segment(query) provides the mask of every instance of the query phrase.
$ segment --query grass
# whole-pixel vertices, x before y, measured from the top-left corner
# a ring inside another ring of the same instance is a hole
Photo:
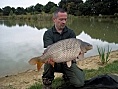
[[[86,80],[99,75],[108,74],[118,74],[118,60],[117,60],[112,63],[110,63],[103,67],[99,67],[99,69],[97,70],[93,69],[89,70],[84,70],[86,76]],[[63,78],[58,77],[60,78],[57,78],[54,80],[52,85],[53,89],[55,89],[65,83],[64,82],[62,79]],[[37,83],[33,85],[29,88],[27,89],[42,89],[42,85],[39,81],[39,83]],[[69,86],[67,85],[65,84],[65,86]]]
[[[102,48],[101,46],[101,48],[97,46],[98,54],[99,52],[99,57],[101,61],[102,64],[108,64],[106,63],[110,60],[109,58],[110,52],[111,54],[111,50],[108,45],[107,54],[105,48]]]
[[[42,89],[42,84],[38,82],[39,83],[36,83],[29,88],[26,89]]]
[[[62,78],[59,77],[55,79],[54,80],[52,84],[53,89],[55,89],[63,84],[64,84],[64,82]],[[41,82],[36,82],[35,84],[28,88],[26,89],[42,89],[42,85],[43,86]]]
[[[86,75],[86,79],[93,78],[91,77],[103,74],[118,74],[118,60],[117,60],[112,63],[107,64],[105,67],[99,67],[99,69],[97,70],[93,69],[89,70],[84,70],[84,71]]]

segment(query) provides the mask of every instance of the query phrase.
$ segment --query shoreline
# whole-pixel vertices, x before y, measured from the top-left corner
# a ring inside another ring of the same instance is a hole
[[[25,89],[29,87],[35,83],[39,81],[41,81],[42,71],[43,73],[43,67],[39,72],[35,69],[36,70],[28,70],[24,72],[19,73],[14,75],[10,75],[2,77],[0,77],[0,89],[13,89],[11,88],[20,89]],[[82,69],[97,69],[102,66],[98,63],[100,63],[99,55],[94,55],[96,56],[93,56],[85,58],[85,60],[79,61],[77,63],[78,67],[80,67]],[[118,60],[118,50],[113,51],[111,52],[109,57],[110,59],[109,63],[114,62],[112,61]],[[62,75],[61,73],[55,73],[55,77],[58,77]]]

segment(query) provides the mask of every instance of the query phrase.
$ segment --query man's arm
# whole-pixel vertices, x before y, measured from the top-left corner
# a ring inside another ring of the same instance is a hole
[[[46,48],[50,45],[53,44],[53,39],[49,33],[49,31],[47,31],[44,33],[43,40],[44,44],[44,48]]]
[[[47,48],[49,45],[53,44],[53,40],[51,36],[47,30],[44,34],[43,39],[44,44],[44,48]],[[54,66],[54,62],[52,58],[49,58],[46,63],[50,64]],[[45,49],[44,52],[44,54],[47,50],[48,49]]]

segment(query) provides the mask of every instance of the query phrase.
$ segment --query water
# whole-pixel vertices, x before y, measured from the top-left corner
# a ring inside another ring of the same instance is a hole
[[[33,69],[36,67],[28,64],[29,59],[36,56],[41,55],[44,49],[43,48],[43,35],[47,28],[41,28],[40,30],[35,27],[28,26],[27,24],[21,25],[17,24],[13,25],[9,25],[9,26],[2,23],[1,25],[0,23],[0,77],[8,75],[14,74],[25,71],[29,69]],[[117,41],[112,40],[108,41],[101,38],[105,38],[103,37],[99,38],[92,36],[89,34],[88,34],[87,30],[82,30],[79,32],[75,31],[77,34],[77,38],[82,39],[82,40],[92,44],[93,45],[93,49],[89,51],[85,55],[85,57],[94,56],[94,55],[98,55],[97,48],[97,46],[102,47],[107,49],[108,46],[108,44],[111,49],[112,47],[112,50],[118,50],[118,45]],[[113,34],[112,32],[111,34]],[[118,32],[118,29],[117,30]]]
[[[27,70],[31,68],[32,68],[34,67],[28,64],[28,60],[33,57],[36,56],[40,55],[43,51],[43,44],[42,40],[43,34],[47,29],[38,30],[38,29],[30,27],[31,26],[26,26],[26,25],[21,27],[17,26],[12,27],[10,28],[6,26],[0,25],[1,30],[0,31],[0,76],[6,75],[13,74]]]

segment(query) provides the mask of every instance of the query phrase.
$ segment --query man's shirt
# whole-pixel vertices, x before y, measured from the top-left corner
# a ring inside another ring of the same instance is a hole
[[[43,37],[44,47],[45,48],[46,48],[50,45],[58,41],[65,39],[72,38],[76,38],[76,36],[73,30],[69,29],[66,25],[61,34],[58,32],[57,31],[54,25],[53,27],[45,32]]]

